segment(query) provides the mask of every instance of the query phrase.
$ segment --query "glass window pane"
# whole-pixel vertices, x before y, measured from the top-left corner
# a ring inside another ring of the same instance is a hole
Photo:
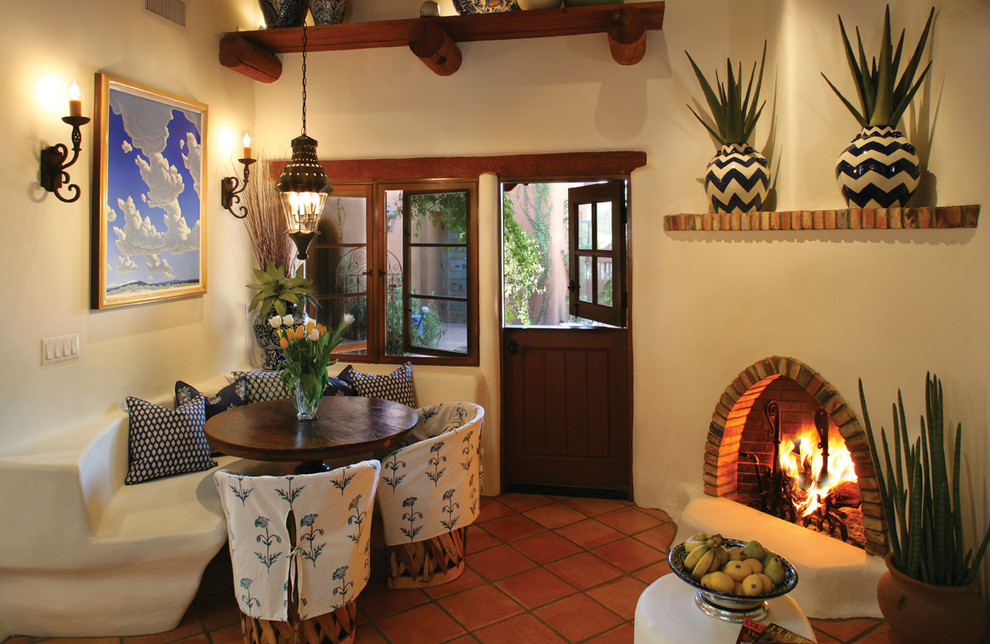
[[[577,258],[579,263],[578,270],[579,301],[593,302],[594,295],[592,281],[592,258],[587,256],[581,256]]]
[[[320,234],[315,241],[319,244],[365,244],[367,240],[367,206],[365,197],[335,197],[331,195],[327,200],[319,226]]]
[[[312,253],[314,257],[311,276],[317,296],[347,293],[363,293],[367,291],[367,249],[363,247],[350,248],[344,247],[317,247]]]
[[[336,354],[363,355],[367,353],[367,297],[328,298],[322,298],[318,300],[320,306],[311,312],[312,317],[331,330],[335,330],[342,320],[345,313],[352,315],[355,319],[353,323],[345,329],[340,343],[333,353]]]
[[[597,202],[596,215],[597,249],[602,250],[606,250],[612,248],[612,202]]]
[[[467,353],[467,316],[466,301],[450,301],[419,297],[413,297],[412,302],[412,345],[418,347],[431,348],[465,354]]]
[[[578,204],[578,223],[577,240],[578,248],[584,250],[588,250],[592,249],[592,204]]]
[[[612,257],[605,258],[597,258],[597,282],[599,289],[596,298],[596,303],[607,306],[611,306],[613,301],[612,262]]]
[[[410,249],[410,259],[411,293],[419,294],[463,297],[467,297],[467,268],[466,249],[461,247],[456,248],[444,247],[427,247],[415,246]]]
[[[411,221],[410,241],[414,243],[465,243],[467,228],[467,193],[462,191],[410,195],[409,205]]]

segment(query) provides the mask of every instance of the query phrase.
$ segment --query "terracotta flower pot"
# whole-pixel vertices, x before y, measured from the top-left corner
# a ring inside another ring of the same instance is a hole
[[[988,630],[988,619],[987,610],[979,594],[975,583],[964,587],[952,587],[927,584],[906,576],[894,567],[891,553],[885,559],[888,570],[879,580],[877,590],[878,602],[881,610],[890,627],[889,640],[894,644],[930,644],[934,642],[950,642],[957,644],[983,642]]]

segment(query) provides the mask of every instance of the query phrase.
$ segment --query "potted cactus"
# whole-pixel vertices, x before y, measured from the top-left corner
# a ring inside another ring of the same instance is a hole
[[[765,64],[766,46],[765,41],[756,86],[753,92],[753,82],[756,77],[755,61],[744,95],[741,62],[736,73],[729,58],[726,62],[726,81],[724,85],[716,72],[717,94],[689,53],[685,51],[705,96],[714,126],[709,125],[689,104],[689,109],[721,146],[719,153],[708,163],[705,179],[705,188],[713,213],[747,212],[760,210],[769,191],[770,177],[766,159],[747,143],[766,103],[759,100]]]
[[[975,551],[964,546],[960,492],[961,448],[961,424],[956,428],[951,461],[946,448],[942,384],[935,375],[926,375],[926,415],[921,417],[920,435],[912,445],[908,439],[903,401],[899,390],[897,403],[893,408],[893,460],[886,433],[882,427],[883,459],[881,463],[867,409],[862,381],[859,386],[861,404],[892,551],[885,557],[888,570],[878,583],[878,604],[891,629],[891,641],[910,642],[983,642],[988,629],[987,610],[978,593],[975,578],[990,540],[990,528]]]
[[[934,18],[933,7],[913,53],[898,78],[904,42],[903,29],[895,50],[891,36],[889,4],[885,13],[879,56],[868,62],[861,36],[857,27],[858,53],[854,52],[840,16],[839,25],[845,51],[861,109],[856,108],[822,72],[823,78],[860,124],[862,130],[840,156],[835,171],[840,190],[849,207],[872,208],[904,207],[920,182],[920,167],[915,148],[896,127],[929,71],[931,62],[917,73]]]

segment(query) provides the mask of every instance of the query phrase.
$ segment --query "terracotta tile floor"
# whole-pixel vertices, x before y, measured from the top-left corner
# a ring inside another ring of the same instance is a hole
[[[405,644],[452,642],[547,644],[558,642],[632,643],[635,604],[644,587],[670,571],[665,559],[677,528],[663,511],[636,508],[634,503],[610,500],[507,494],[483,499],[480,520],[469,529],[467,567],[461,578],[430,589],[391,591],[385,587],[384,559],[380,547],[373,550],[372,580],[357,600],[361,619],[356,639],[359,644],[384,643]],[[166,633],[139,637],[84,638],[88,644],[221,644],[242,642],[229,562],[225,550],[209,565],[196,599],[177,628]],[[870,617],[835,620],[811,619],[819,644],[887,643],[886,623]],[[56,640],[19,636],[5,644],[55,644]],[[73,641],[59,638],[58,644]]]

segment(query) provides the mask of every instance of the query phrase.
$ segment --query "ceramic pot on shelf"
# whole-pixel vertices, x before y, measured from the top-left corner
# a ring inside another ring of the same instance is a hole
[[[920,178],[920,164],[914,147],[900,131],[888,126],[864,128],[839,157],[835,171],[840,190],[849,208],[877,208],[904,207],[918,186]]]
[[[902,573],[893,565],[891,553],[885,559],[888,570],[879,580],[877,588],[878,604],[890,628],[889,637],[892,644],[930,644],[934,642],[951,642],[955,644],[979,643],[984,641],[988,631],[988,615],[975,583],[964,587],[941,586],[924,583]]]
[[[259,0],[260,5],[267,28],[285,28],[302,26],[305,15],[305,0]]]
[[[722,146],[720,151],[708,164],[705,179],[705,189],[713,213],[753,212],[761,209],[769,191],[770,177],[767,161],[762,155],[749,145],[733,143]]]
[[[349,0],[309,0],[309,9],[315,24],[322,25],[340,24],[345,21],[350,5]]]

